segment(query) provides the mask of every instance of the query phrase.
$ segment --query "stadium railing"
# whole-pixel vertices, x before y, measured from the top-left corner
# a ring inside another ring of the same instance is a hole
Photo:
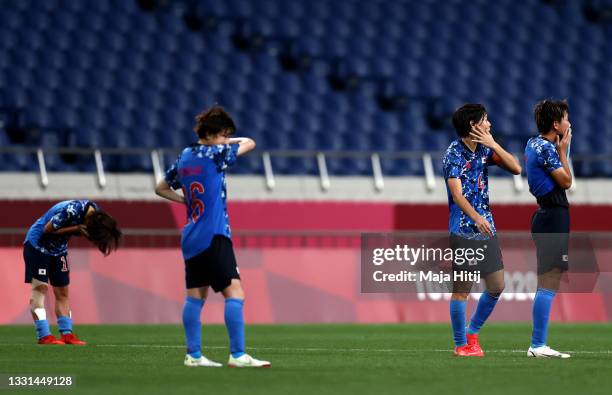
[[[440,160],[444,153],[433,151],[402,151],[398,152],[363,151],[268,150],[254,153],[261,161],[267,188],[272,190],[276,187],[275,174],[272,162],[272,157],[287,158],[316,159],[321,188],[326,191],[332,185],[327,165],[327,159],[366,159],[370,161],[374,187],[379,191],[384,189],[384,177],[381,160],[393,160],[406,159],[421,160],[423,165],[423,174],[417,175],[424,177],[425,183],[429,190],[434,190],[436,176],[434,168],[434,160]],[[163,176],[165,166],[164,159],[165,155],[177,155],[181,149],[155,148],[52,148],[13,146],[0,147],[0,154],[7,153],[35,156],[38,166],[40,184],[43,189],[49,185],[48,173],[45,156],[50,154],[59,155],[70,155],[82,157],[89,157],[95,164],[98,185],[103,190],[106,184],[104,156],[127,156],[146,155],[150,158],[153,175],[156,181],[160,180]],[[585,164],[598,163],[612,164],[612,154],[592,154],[588,155],[574,154],[570,160],[570,164],[573,173],[573,163]],[[524,183],[521,175],[515,175],[513,179],[514,188],[518,191],[524,190]],[[517,157],[522,158],[522,154]]]

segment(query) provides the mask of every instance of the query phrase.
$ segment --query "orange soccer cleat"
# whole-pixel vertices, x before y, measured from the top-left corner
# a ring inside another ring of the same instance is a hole
[[[56,338],[52,335],[48,335],[43,337],[38,340],[38,344],[43,345],[65,345],[64,341],[61,340]]]
[[[477,350],[483,355],[479,355],[484,357],[484,353],[479,343],[479,334],[475,333],[477,334],[467,334],[467,344],[470,345]]]
[[[466,357],[483,357],[484,355],[483,351],[482,350],[479,345],[467,344],[466,345],[458,347],[455,348],[454,354],[455,356]]]
[[[68,334],[61,335],[61,339],[65,344],[72,345],[86,345],[87,343],[79,339],[78,338],[74,333],[66,333]]]

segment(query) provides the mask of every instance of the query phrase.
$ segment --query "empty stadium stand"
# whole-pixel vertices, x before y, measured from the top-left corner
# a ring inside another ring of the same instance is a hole
[[[531,110],[536,101],[545,97],[568,98],[575,138],[572,147],[578,177],[612,176],[612,66],[612,27],[584,13],[586,1],[496,0],[369,0],[201,0],[197,1],[73,0],[16,0],[3,3],[0,11],[0,143],[2,147],[177,148],[193,142],[192,123],[196,112],[217,102],[233,113],[241,134],[255,137],[261,150],[378,151],[385,153],[443,150],[454,136],[446,118],[461,102],[483,102],[487,106],[497,137],[519,156],[528,137],[536,133]],[[91,171],[96,167],[90,157],[50,152],[45,160],[49,171]],[[151,171],[150,156],[139,153],[132,155],[104,155],[108,171]],[[318,174],[315,158],[273,156],[274,172],[282,174]],[[329,157],[327,163],[330,174],[372,174],[368,158]],[[390,159],[383,156],[382,169],[385,175],[423,174],[423,163],[417,158]],[[35,155],[1,152],[0,171],[33,171],[39,167]],[[236,173],[262,173],[262,161],[256,156],[241,161]],[[164,161],[169,164],[175,152],[168,151]]]

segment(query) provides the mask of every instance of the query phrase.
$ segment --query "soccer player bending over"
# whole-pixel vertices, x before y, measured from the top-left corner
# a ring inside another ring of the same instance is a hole
[[[70,200],[57,203],[33,224],[28,231],[24,242],[25,282],[31,284],[31,292],[30,305],[39,344],[59,344],[86,345],[72,331],[72,316],[69,305],[69,267],[67,259],[67,244],[71,236],[84,236],[95,245],[106,256],[118,247],[121,233],[114,218],[99,209],[97,204],[88,200]],[[51,334],[45,311],[44,302],[48,289],[48,281],[52,285],[55,298],[55,312],[62,339],[57,339]]]
[[[521,174],[521,167],[515,157],[503,149],[494,139],[490,132],[491,126],[484,106],[477,104],[465,104],[454,112],[452,120],[459,138],[451,143],[443,158],[443,166],[447,189],[450,213],[449,223],[450,245],[454,252],[453,269],[454,278],[450,308],[450,315],[454,337],[455,346],[454,356],[484,356],[479,340],[479,331],[493,310],[505,286],[502,257],[489,204],[488,185],[488,166],[496,164],[513,174]],[[479,271],[486,284],[486,290],[481,296],[466,333],[465,317],[467,300],[473,284],[467,276],[461,277],[456,275]],[[465,260],[462,252],[471,250],[475,260]],[[473,254],[480,250],[482,255]]]
[[[565,191],[572,185],[572,177],[568,162],[569,147],[572,136],[568,114],[568,104],[564,101],[543,100],[536,105],[534,113],[539,135],[529,139],[525,149],[526,169],[530,191],[535,196],[539,206],[532,218],[531,230],[537,253],[537,271],[538,275],[537,290],[532,309],[533,328],[531,344],[527,354],[530,357],[547,357],[570,358],[569,354],[558,352],[547,346],[548,324],[552,302],[559,287],[561,274],[568,269],[569,219],[569,205]]]
[[[187,222],[182,231],[181,245],[185,263],[186,297],[182,317],[188,351],[184,361],[185,366],[200,366],[217,367],[222,365],[204,357],[201,352],[201,325],[200,316],[210,285],[215,292],[221,292],[225,298],[225,323],[230,341],[229,367],[269,367],[271,362],[258,360],[245,353],[243,307],[245,296],[242,286],[232,245],[229,221],[226,204],[227,193],[226,189],[225,170],[235,163],[237,157],[255,149],[255,142],[248,138],[229,138],[235,131],[235,124],[229,115],[218,105],[196,116],[195,131],[199,139],[198,143],[184,149],[173,166],[169,168],[164,179],[159,182],[156,188],[157,195],[172,201],[185,204],[187,209]],[[182,196],[172,190],[182,188]]]

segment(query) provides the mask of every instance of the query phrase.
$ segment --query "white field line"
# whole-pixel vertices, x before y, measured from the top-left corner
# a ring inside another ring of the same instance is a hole
[[[355,352],[390,353],[409,353],[438,352],[451,353],[452,349],[377,349],[355,348],[315,348],[271,347],[247,347],[248,350],[263,351],[312,352],[346,353]],[[139,344],[89,344],[89,346],[94,347],[121,348],[159,348],[184,349],[185,345],[161,345]],[[562,351],[573,354],[606,355],[612,355],[612,350],[587,351],[569,350]],[[496,349],[484,351],[487,353],[499,353],[503,354],[526,353],[526,349]],[[0,347],[9,346],[17,346],[15,347],[37,345],[34,343],[19,344],[11,343],[0,343]],[[204,345],[203,349],[228,349],[228,346],[215,346]]]

